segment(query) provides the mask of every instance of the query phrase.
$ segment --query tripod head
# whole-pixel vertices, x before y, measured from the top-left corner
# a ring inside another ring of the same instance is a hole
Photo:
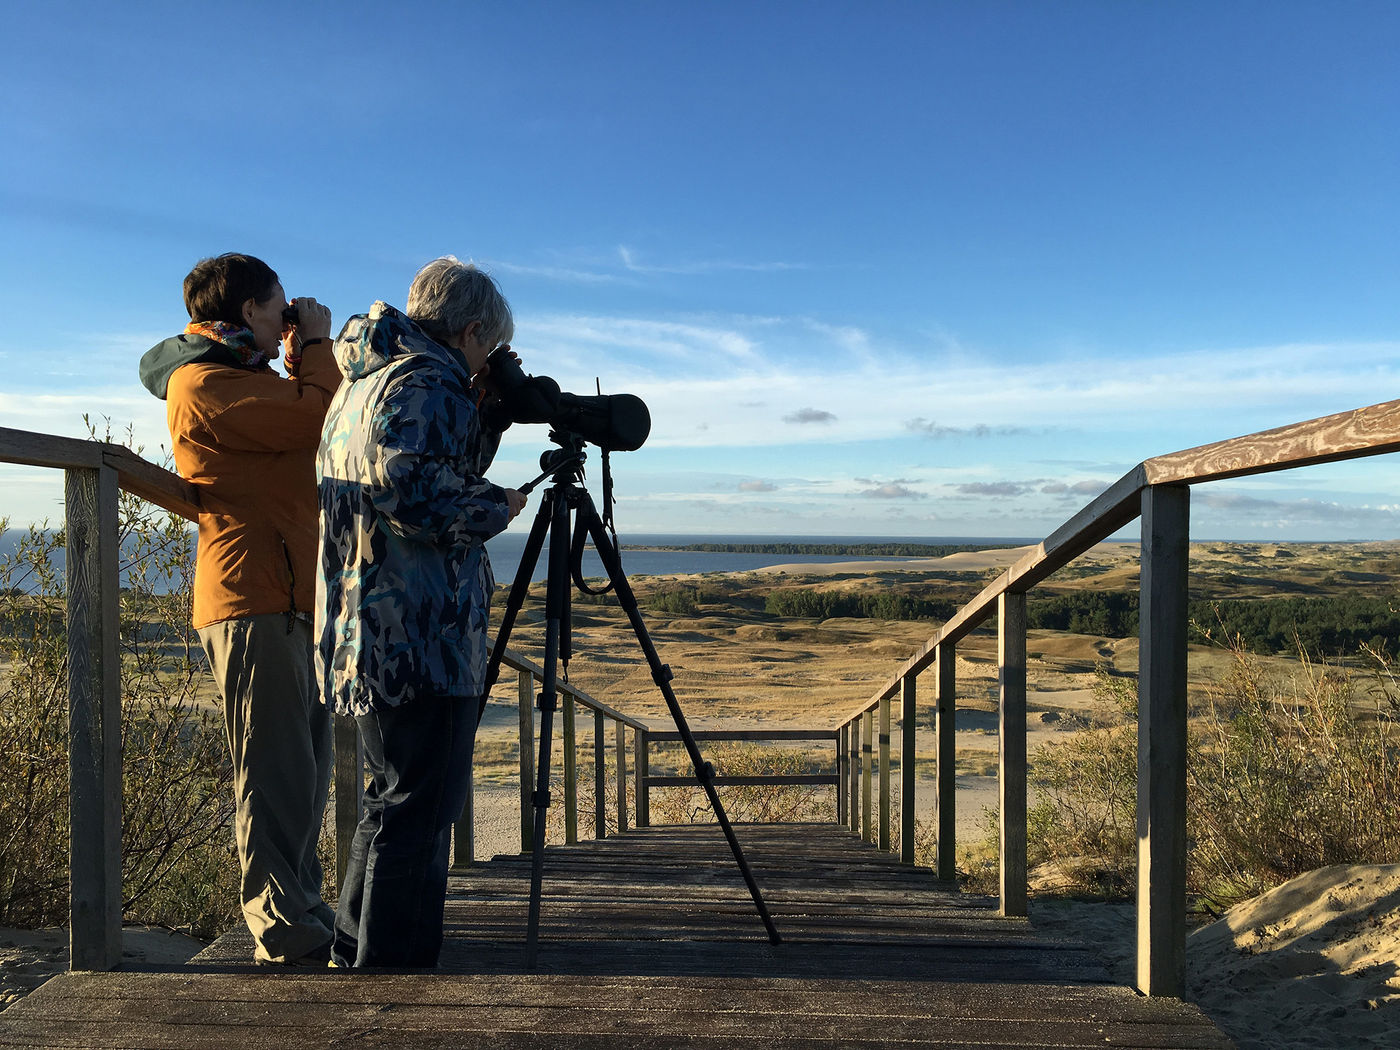
[[[539,460],[542,473],[519,488],[520,492],[529,495],[545,478],[550,478],[553,483],[567,485],[580,484],[583,479],[583,465],[586,458],[585,439],[579,434],[564,429],[550,429],[549,438],[560,447],[542,452]],[[607,453],[605,449],[603,455],[606,461]]]

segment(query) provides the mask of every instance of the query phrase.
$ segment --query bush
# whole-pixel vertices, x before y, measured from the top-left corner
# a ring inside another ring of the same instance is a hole
[[[126,920],[184,928],[206,938],[228,927],[238,916],[238,866],[233,854],[231,773],[220,718],[198,700],[206,677],[204,655],[190,627],[194,538],[188,523],[122,492],[118,517],[122,583],[119,612],[123,752],[122,901]],[[0,772],[7,790],[0,794],[0,925],[35,926],[66,924],[69,913],[67,647],[64,582],[56,566],[65,541],[63,531],[32,526],[0,564]]]
[[[1114,705],[1128,720],[1090,727],[1063,743],[1040,745],[1029,758],[1030,785],[1035,802],[1028,810],[1028,866],[1048,865],[1056,881],[1095,896],[1124,897],[1133,885],[1136,860],[1137,696],[1134,681],[1113,677],[1101,669],[1092,687],[1096,698]]]
[[[1400,751],[1392,732],[1400,711],[1400,698],[1388,659],[1381,653],[1372,697],[1376,717],[1361,719],[1353,703],[1356,683],[1348,670],[1315,663],[1302,651],[1298,673],[1291,678],[1268,674],[1258,660],[1236,643],[1230,675],[1210,691],[1205,711],[1193,719],[1188,743],[1188,882],[1191,892],[1223,908],[1316,868],[1339,863],[1394,863],[1400,855]],[[1075,894],[1127,896],[1136,880],[1136,710],[1133,684],[1100,672],[1095,693],[1116,703],[1128,718],[1126,724],[1093,726],[1073,740],[1039,747],[1031,756],[1030,779],[1036,798],[1028,817],[1028,863],[1052,865],[1058,886]]]
[[[835,820],[834,799],[830,788],[818,785],[760,784],[717,786],[716,790],[728,818],[735,823],[830,821]],[[812,771],[811,758],[804,750],[743,742],[706,743],[701,749],[703,757],[715,767],[717,776],[776,776],[806,774]],[[650,812],[652,824],[710,823],[715,819],[707,796],[698,785],[694,787],[655,788],[651,791]],[[677,762],[680,776],[694,773],[688,757],[683,752]],[[654,757],[651,765],[654,772],[658,764]]]
[[[1313,662],[1302,652],[1297,675],[1288,679],[1266,673],[1259,661],[1236,647],[1230,676],[1211,693],[1201,732],[1193,741],[1188,785],[1191,880],[1194,890],[1222,906],[1247,898],[1316,868],[1341,863],[1394,863],[1400,856],[1400,747],[1386,734],[1400,710],[1389,661],[1380,653],[1373,698],[1377,718],[1362,721],[1352,704],[1355,683],[1351,671]]]

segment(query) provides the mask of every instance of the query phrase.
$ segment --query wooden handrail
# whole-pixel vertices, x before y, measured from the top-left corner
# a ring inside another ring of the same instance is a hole
[[[1138,989],[1148,994],[1180,995],[1184,991],[1186,863],[1185,851],[1186,669],[1190,485],[1400,451],[1400,401],[1391,401],[1159,456],[1138,464],[967,602],[875,692],[835,724],[848,758],[840,818],[852,830],[870,839],[870,737],[873,712],[881,712],[882,735],[891,698],[904,693],[904,750],[912,753],[915,683],[920,672],[936,665],[937,862],[940,877],[952,878],[955,840],[955,644],[990,617],[998,618],[1000,896],[1003,915],[1026,915],[1026,592],[1134,519],[1142,520],[1139,669],[1138,770]],[[913,774],[906,765],[901,818],[912,831]],[[885,805],[889,786],[881,782],[881,805]]]
[[[1143,461],[1094,499],[962,607],[862,703],[835,723],[842,726],[896,694],[903,679],[920,673],[934,663],[939,645],[955,644],[995,613],[1001,594],[1025,592],[1138,517],[1144,489],[1165,484],[1190,485],[1400,451],[1400,399],[1183,450]]]

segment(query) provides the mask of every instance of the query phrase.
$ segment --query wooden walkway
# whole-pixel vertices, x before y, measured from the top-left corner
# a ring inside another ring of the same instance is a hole
[[[0,1046],[276,1050],[348,1048],[653,1048],[980,1047],[1231,1047],[1230,1043],[1195,1006],[1109,984],[1102,966],[1086,945],[1048,940],[1025,921],[998,918],[994,901],[959,894],[925,869],[909,869],[833,825],[742,825],[736,828],[784,941],[771,946],[719,830],[710,826],[648,828],[602,842],[547,851],[538,972],[523,971],[529,859],[503,857],[453,877],[442,968],[431,973],[383,973],[253,968],[247,931],[229,935],[177,971],[61,975],[0,1015]]]

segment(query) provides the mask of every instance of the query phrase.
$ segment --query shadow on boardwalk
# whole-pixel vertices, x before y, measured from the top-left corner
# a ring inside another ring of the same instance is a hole
[[[424,974],[292,970],[274,973],[252,966],[247,932],[232,933],[177,971],[62,975],[0,1016],[0,1046],[201,1048],[458,1047],[781,1047],[1230,1047],[1230,1043],[1193,1005],[1143,997],[1109,982],[1102,966],[1088,946],[1039,936],[1025,920],[998,918],[994,901],[961,895],[923,869],[908,869],[832,825],[739,825],[737,831],[784,941],[771,946],[721,833],[713,826],[662,827],[547,853],[538,971],[525,972],[523,938],[528,902],[529,858],[502,857],[453,877],[442,969]]]

